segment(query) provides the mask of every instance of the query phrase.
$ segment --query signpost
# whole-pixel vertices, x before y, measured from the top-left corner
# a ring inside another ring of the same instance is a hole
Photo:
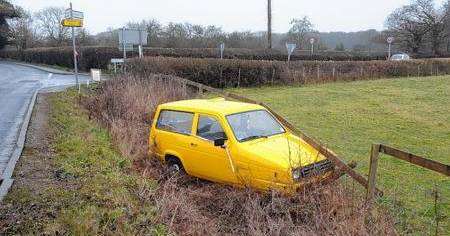
[[[388,61],[391,57],[391,46],[394,41],[394,37],[389,37],[387,38],[388,48]]]
[[[117,65],[119,64],[123,65],[125,61],[123,58],[114,58],[110,60],[112,61],[111,62],[114,66],[114,72],[117,73]]]
[[[126,51],[132,51],[133,49],[133,45],[138,45],[139,47],[139,57],[142,58],[143,56],[143,45],[147,45],[148,43],[148,35],[147,31],[143,30],[138,30],[128,29],[122,28],[121,32],[119,35],[119,45],[121,45],[121,47],[124,53],[124,59],[126,59]]]
[[[76,83],[78,87],[78,93],[80,93],[81,88],[78,77],[78,57],[77,59],[78,54],[76,50],[76,46],[75,29],[77,27],[83,27],[83,23],[84,15],[82,12],[76,11],[73,10],[72,3],[70,3],[70,8],[65,11],[65,19],[62,20],[61,25],[65,27],[70,27],[72,31],[73,56],[74,60],[74,72]]]
[[[222,43],[219,45],[220,53],[220,58],[223,59],[224,49],[225,49],[225,45],[226,44]]]
[[[310,39],[311,49],[311,57],[314,53],[314,47],[315,39],[313,38]]]
[[[296,44],[292,43],[286,43],[286,47],[288,52],[288,62],[290,62],[290,60],[291,56],[294,51],[296,47]]]

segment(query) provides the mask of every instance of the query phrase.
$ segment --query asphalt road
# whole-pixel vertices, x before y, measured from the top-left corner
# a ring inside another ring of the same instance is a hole
[[[35,92],[42,89],[49,90],[60,90],[75,84],[74,76],[70,75],[66,75],[50,74],[41,70],[36,69],[7,62],[0,62],[0,177],[1,177],[16,147],[19,133],[27,113],[28,108]],[[85,82],[89,78],[86,76],[80,76],[80,81]]]

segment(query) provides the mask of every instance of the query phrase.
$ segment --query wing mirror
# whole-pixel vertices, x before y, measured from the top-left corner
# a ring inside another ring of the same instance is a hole
[[[227,139],[221,138],[222,139],[218,139],[214,140],[214,146],[219,147],[224,147],[225,145],[225,141],[226,143]]]

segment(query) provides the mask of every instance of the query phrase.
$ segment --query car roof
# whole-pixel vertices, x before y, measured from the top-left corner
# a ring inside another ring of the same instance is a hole
[[[174,110],[178,110],[182,111],[211,113],[221,115],[227,115],[232,114],[254,110],[260,110],[265,108],[259,105],[255,104],[239,102],[225,100],[224,98],[214,98],[212,99],[195,99],[178,101],[167,103],[160,105],[160,109]]]

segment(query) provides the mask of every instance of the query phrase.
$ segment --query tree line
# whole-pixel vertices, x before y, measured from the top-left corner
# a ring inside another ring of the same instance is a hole
[[[395,37],[395,44],[406,51],[415,54],[425,53],[426,54],[439,55],[444,51],[448,53],[450,50],[450,42],[449,38],[450,34],[450,1],[445,2],[442,6],[437,6],[434,0],[414,0],[409,4],[397,9],[389,15],[386,21],[386,25],[388,29],[385,33],[387,35],[391,35]]]
[[[359,52],[368,51],[383,51],[386,47],[386,37],[395,36],[394,48],[398,51],[402,51],[413,54],[439,55],[450,52],[450,19],[449,0],[441,6],[436,5],[434,0],[412,0],[410,3],[397,9],[387,17],[385,24],[387,29],[383,32],[372,30],[349,33],[341,32],[319,33],[308,17],[291,19],[289,32],[271,35],[274,48],[284,48],[286,42],[296,43],[299,50],[311,50],[310,38],[315,38],[314,50],[355,51]],[[123,27],[147,30],[149,34],[148,39],[151,47],[178,48],[213,48],[224,42],[228,48],[267,48],[267,32],[225,32],[219,27],[213,25],[205,26],[187,23],[175,23],[161,24],[157,19],[151,19],[138,22],[129,22]],[[64,8],[51,7],[35,12],[29,12],[19,7],[15,7],[6,0],[0,0],[0,48],[8,42],[18,50],[35,47],[54,47],[70,45],[70,36],[68,28],[62,27],[60,23],[64,16]],[[79,44],[85,46],[95,45],[108,46],[118,46],[118,36],[120,29],[110,29],[104,32],[93,35],[84,29],[77,29],[76,37]]]

